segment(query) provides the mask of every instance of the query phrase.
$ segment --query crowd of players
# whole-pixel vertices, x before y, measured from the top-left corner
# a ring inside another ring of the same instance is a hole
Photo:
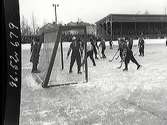
[[[133,42],[133,40],[128,38],[120,38],[118,41],[118,46],[119,44],[118,50],[120,53],[121,63],[125,62],[125,69],[124,67],[123,71],[127,71],[128,69],[128,65],[130,61],[131,61],[137,65],[137,71],[141,66],[136,60],[134,57],[132,50]],[[70,52],[72,52],[71,57],[70,68],[69,73],[72,73],[72,68],[75,61],[76,60],[78,68],[78,72],[80,75],[81,71],[80,70],[82,65],[85,61],[81,64],[81,59],[83,55],[82,56],[83,45],[82,41],[76,41],[78,40],[74,37],[73,36],[72,42],[69,49],[67,56],[68,59]],[[102,38],[99,45],[97,45],[97,41],[95,41],[92,39],[90,39],[90,44],[88,48],[87,49],[87,56],[86,58],[90,57],[91,60],[93,64],[93,66],[96,66],[95,59],[98,59],[97,55],[99,51],[100,46],[101,48],[101,54],[98,55],[102,55],[99,57],[105,59],[106,57],[105,52],[106,48],[106,44],[104,39]],[[141,37],[139,40],[139,45],[138,43],[139,48],[140,56],[144,56],[144,39]],[[114,48],[113,47],[113,43],[112,40],[108,43],[110,43],[110,49]],[[94,60],[94,56],[95,54],[95,58]]]
[[[74,36],[73,35],[72,40],[67,55],[67,60],[70,54],[71,54],[70,66],[69,73],[72,73],[72,69],[75,62],[77,63],[78,73],[79,74],[81,74],[81,65],[82,67],[88,57],[90,58],[93,64],[93,66],[97,66],[96,65],[95,59],[105,59],[106,57],[105,52],[106,48],[106,44],[105,39],[101,38],[100,40],[100,44],[98,46],[97,40],[90,38],[90,39],[87,46],[87,54],[86,58],[83,53],[84,53],[85,42],[81,39]],[[131,60],[137,67],[137,71],[140,67],[141,69],[141,66],[137,61],[134,56],[132,49],[133,45],[133,39],[129,37],[118,38],[118,49],[116,53],[119,51],[119,56],[121,60],[121,66],[118,68],[121,68],[123,62],[125,65],[125,69],[124,67],[123,71],[128,71],[128,65]],[[41,45],[42,44],[36,37],[31,44],[31,54],[30,63],[31,61],[33,65],[32,69],[32,73],[40,73],[40,72],[37,68],[39,61],[39,56]],[[139,52],[139,56],[144,56],[144,39],[141,34],[140,38],[139,36],[138,44]],[[110,49],[113,49],[113,44],[112,40],[109,41]],[[167,45],[167,39],[166,41],[166,47]],[[101,53],[100,51],[101,49]]]

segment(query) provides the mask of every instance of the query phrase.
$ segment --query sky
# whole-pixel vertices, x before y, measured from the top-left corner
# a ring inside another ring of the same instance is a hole
[[[21,21],[23,16],[27,19],[29,24],[32,24],[32,15],[34,15],[35,19],[36,22],[38,26],[42,26],[44,24],[48,23],[52,23],[55,19],[55,11],[53,5],[54,4],[59,4],[59,7],[57,7],[57,17],[58,23],[67,23],[71,21],[72,21],[76,22],[78,19],[89,23],[94,23],[104,17],[112,13],[117,14],[143,14],[146,10],[151,14],[165,14],[165,7],[166,9],[166,14],[167,12],[167,0],[19,0],[20,16]]]

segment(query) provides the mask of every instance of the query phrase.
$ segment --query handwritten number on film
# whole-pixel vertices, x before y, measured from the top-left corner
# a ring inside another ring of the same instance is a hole
[[[18,35],[16,35],[16,31],[20,29],[19,28],[11,22],[10,22],[8,26],[9,26],[9,31],[10,29],[9,34],[10,42],[9,40],[10,46],[10,48],[15,51],[10,54],[12,55],[9,55],[9,64],[11,71],[8,71],[14,74],[11,75],[10,73],[9,78],[9,85],[12,87],[16,87],[17,89],[18,75],[17,77],[19,69],[18,64],[19,60],[18,55],[18,53],[14,50],[18,48],[16,47],[19,47],[20,43],[18,41]]]

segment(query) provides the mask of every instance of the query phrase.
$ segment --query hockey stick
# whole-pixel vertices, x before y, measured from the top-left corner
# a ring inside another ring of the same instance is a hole
[[[115,57],[117,54],[119,50],[117,50],[112,59],[108,61],[111,62],[112,62]]]
[[[116,68],[120,69],[122,67],[123,61],[121,59],[121,65],[118,67]]]
[[[117,60],[118,59],[120,55],[118,55],[115,59]]]

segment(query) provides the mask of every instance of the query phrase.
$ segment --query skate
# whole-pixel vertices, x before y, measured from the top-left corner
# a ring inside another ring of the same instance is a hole
[[[141,65],[138,65],[137,68],[138,71],[141,67]]]
[[[32,70],[31,73],[34,73],[35,70]]]
[[[122,65],[118,67],[117,68],[117,69],[121,69]]]
[[[124,68],[123,71],[128,71],[128,68]]]
[[[78,74],[82,74],[82,72],[80,71],[78,71]]]
[[[72,70],[70,70],[69,73],[72,73]]]
[[[32,73],[40,73],[42,71],[38,70],[33,70]]]

